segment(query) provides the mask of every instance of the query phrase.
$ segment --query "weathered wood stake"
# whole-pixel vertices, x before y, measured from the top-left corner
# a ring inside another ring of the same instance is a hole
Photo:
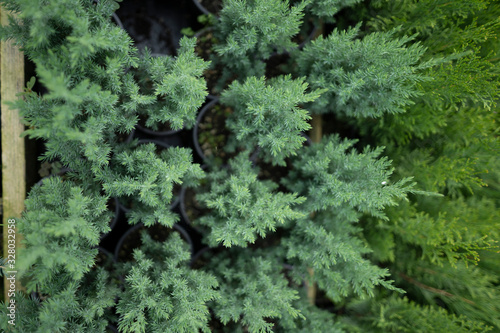
[[[6,102],[17,100],[17,94],[23,90],[24,84],[24,58],[18,47],[13,45],[12,41],[2,41],[0,49],[0,83],[1,105],[2,173],[2,185],[3,191],[2,195],[3,215],[3,258],[8,259],[9,240],[13,241],[13,233],[9,234],[8,219],[19,218],[24,208],[24,202],[26,195],[26,189],[25,172],[26,168],[25,157],[25,147],[24,138],[19,137],[24,130],[18,111]],[[0,19],[2,25],[8,25],[8,12],[0,7],[1,14]],[[4,300],[8,301],[10,282],[4,277]],[[20,246],[21,236],[16,230],[14,243],[16,250]],[[16,291],[21,290],[20,280],[16,278]],[[3,272],[13,271],[8,264]]]

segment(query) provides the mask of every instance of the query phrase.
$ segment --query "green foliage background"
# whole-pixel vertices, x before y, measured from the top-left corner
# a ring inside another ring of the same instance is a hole
[[[61,0],[3,0],[2,4],[19,15],[0,31],[2,38],[13,38],[37,67],[37,78],[49,91],[41,96],[32,91],[33,80],[15,103],[28,126],[27,135],[47,141],[45,159],[56,159],[71,170],[65,178],[53,177],[32,188],[19,226],[27,248],[19,252],[18,269],[29,294],[17,293],[17,327],[9,326],[4,305],[0,327],[7,332],[105,332],[107,323],[116,323],[121,332],[471,332],[500,331],[500,258],[497,244],[500,228],[500,170],[498,129],[500,4],[494,1],[396,0],[348,1],[302,1],[226,0],[219,20],[211,20],[217,37],[212,62],[223,68],[221,83],[234,79],[221,94],[220,103],[235,110],[227,119],[231,151],[242,151],[226,167],[201,169],[188,148],[169,148],[160,152],[151,144],[120,141],[120,135],[130,133],[141,117],[151,129],[168,122],[174,129],[191,128],[207,94],[203,73],[210,65],[195,54],[195,40],[183,37],[177,56],[154,57],[138,53],[128,35],[109,21],[118,4],[112,0],[89,1]],[[134,260],[107,270],[94,266],[100,236],[109,230],[106,203],[111,196],[133,199],[134,207],[128,214],[128,223],[172,227],[180,218],[169,209],[174,185],[193,186],[207,213],[192,223],[201,230],[209,249],[193,263],[186,245],[176,234],[161,243],[144,234],[141,247],[133,251]],[[323,34],[299,50],[292,39],[306,19],[316,23]],[[263,75],[274,52],[290,51],[284,75],[269,79]],[[323,117],[323,140],[308,144],[300,132],[310,129],[311,115]],[[277,166],[289,168],[277,181],[262,172]],[[40,298],[26,296],[37,289],[43,291]],[[309,294],[317,286],[315,300]]]

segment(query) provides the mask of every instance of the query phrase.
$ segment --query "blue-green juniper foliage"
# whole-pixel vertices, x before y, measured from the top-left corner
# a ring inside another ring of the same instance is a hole
[[[27,290],[16,294],[16,327],[8,324],[6,303],[1,308],[0,330],[7,332],[106,332],[109,323],[122,332],[395,332],[431,331],[484,332],[500,330],[500,262],[495,242],[499,237],[500,164],[498,158],[498,65],[500,5],[492,1],[406,0],[316,0],[304,1],[268,0],[224,0],[219,20],[214,22],[213,68],[222,69],[220,102],[233,110],[226,122],[229,151],[239,152],[225,166],[204,171],[194,160],[190,148],[162,147],[126,138],[139,123],[154,130],[191,128],[207,94],[204,75],[209,63],[196,56],[194,39],[182,38],[176,57],[139,54],[131,38],[110,19],[120,4],[113,0],[1,0],[3,7],[18,14],[0,29],[2,40],[13,39],[36,66],[36,79],[47,91],[43,94],[33,93],[35,78],[31,79],[15,104],[27,125],[26,135],[46,142],[42,160],[57,160],[70,171],[62,177],[53,177],[31,188],[22,217],[17,222],[26,248],[17,250],[18,277]],[[130,224],[173,226],[180,218],[170,209],[175,185],[195,186],[196,198],[206,211],[191,223],[201,234],[206,256],[193,257],[177,232],[161,243],[144,234],[141,247],[133,252],[133,261],[100,267],[97,261],[99,240],[109,229],[108,201],[113,195],[132,202],[127,218]],[[324,140],[307,146],[302,132],[310,130],[311,113],[324,116]],[[323,34],[299,50],[295,37],[312,21]],[[276,76],[271,67],[276,60],[287,59]]]

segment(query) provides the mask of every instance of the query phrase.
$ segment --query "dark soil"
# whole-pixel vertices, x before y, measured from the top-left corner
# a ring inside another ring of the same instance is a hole
[[[174,206],[176,203],[177,205],[177,201],[180,200],[180,194],[182,186],[176,183],[174,183],[172,194],[173,195],[171,203],[171,206]]]
[[[193,269],[200,269],[204,267],[210,262],[211,258],[218,257],[216,256],[225,251],[225,248],[224,248],[220,246],[215,248],[205,247],[193,255],[192,260],[190,266]]]
[[[318,288],[318,290],[315,301],[315,304],[318,308],[334,313],[342,314],[345,310],[346,309],[339,309],[328,297],[324,291]]]
[[[216,40],[211,29],[207,29],[195,37],[197,37],[197,41],[195,51],[202,59],[206,61],[210,61],[213,54],[213,46],[216,42]],[[222,71],[222,65],[212,65],[207,69],[206,69],[203,75],[206,81],[209,94],[214,95],[219,95],[220,91],[217,87],[221,77]]]
[[[132,134],[133,133],[125,133],[115,132],[114,138],[115,142],[120,144],[122,143],[126,143],[129,139]]]
[[[115,198],[110,198],[108,201],[107,205],[108,209],[112,214],[112,216],[109,222],[109,224],[111,228],[113,227],[113,223],[116,221],[117,217],[117,209],[116,202]]]
[[[266,62],[266,70],[265,74],[266,78],[271,78],[279,76],[284,75],[290,72],[290,70],[287,70],[291,57],[287,54],[277,54],[270,57]]]
[[[216,42],[212,29],[208,28],[202,30],[194,36],[198,39],[197,40],[195,48],[195,52],[205,61],[209,61],[211,56],[214,52],[212,47]]]
[[[228,153],[224,151],[224,146],[225,148],[230,133],[226,127],[225,124],[227,117],[233,112],[231,108],[223,106],[220,104],[214,104],[211,108],[207,110],[198,126],[198,142],[206,159],[219,166],[225,164],[237,154],[233,153]]]
[[[287,176],[290,171],[292,170],[292,166],[291,162],[287,157],[285,160],[287,166],[278,166],[263,162],[260,158],[256,160],[256,165],[259,169],[258,180],[270,180],[279,185],[278,190],[282,192],[289,192],[284,186],[280,184],[280,180]]]
[[[39,175],[42,179],[51,175],[61,175],[61,171],[63,167],[61,163],[58,161],[51,162],[45,161],[41,164],[39,171],[38,169],[38,173]]]
[[[251,249],[260,249],[273,248],[279,246],[281,242],[281,239],[288,233],[282,228],[278,227],[275,232],[269,231],[266,232],[266,237],[262,238],[263,237],[258,236],[256,240],[253,244],[249,244],[248,248]]]
[[[108,325],[106,328],[106,333],[117,333],[118,331],[116,327],[112,325]]]
[[[208,210],[202,206],[196,199],[196,194],[195,190],[191,188],[187,188],[185,192],[184,201],[184,206],[186,217],[190,220],[186,222],[192,223],[198,218],[206,214]]]
[[[137,11],[122,13],[119,16],[126,30],[135,42],[135,46],[140,50],[142,50],[146,47],[150,50],[152,54],[163,54],[176,55],[176,48],[173,39],[172,33],[165,18],[153,15],[149,15],[141,6]]]
[[[95,259],[95,261],[94,265],[91,269],[93,268],[100,267],[105,269],[109,271],[113,271],[114,263],[113,258],[111,254],[100,249]]]
[[[297,35],[293,37],[292,41],[294,42],[301,48],[308,44],[315,36],[318,31],[317,25],[316,27],[313,22],[309,20],[306,20],[302,25],[300,30],[298,34]]]

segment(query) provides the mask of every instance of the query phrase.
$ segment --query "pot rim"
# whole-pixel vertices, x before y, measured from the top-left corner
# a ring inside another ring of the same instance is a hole
[[[209,11],[201,4],[199,0],[192,0],[192,1],[199,10],[204,14],[208,15],[212,15],[218,17],[218,16],[213,13],[212,13]]]
[[[134,225],[127,230],[120,238],[116,246],[113,258],[114,258],[115,262],[121,262],[119,259],[119,252],[125,242],[125,241],[128,236],[142,227],[146,228],[146,230],[151,227],[147,227],[141,222]],[[180,233],[184,241],[188,243],[190,248],[190,253],[192,254],[194,250],[194,244],[192,239],[188,232],[181,226],[176,222],[171,228]],[[159,224],[158,221],[155,225]],[[167,228],[169,227],[163,226]]]
[[[178,133],[182,131],[184,129],[175,130],[159,131],[155,131],[141,125],[137,124],[136,127],[137,130],[146,134],[153,135],[151,136],[163,137],[170,136]]]
[[[198,156],[202,158],[205,164],[209,162],[206,156],[204,155],[198,140],[199,125],[205,114],[209,109],[219,102],[219,98],[213,95],[213,99],[203,106],[198,115],[196,119],[196,121],[195,125],[193,129],[193,137],[192,135],[193,143],[194,147],[198,155]]]

